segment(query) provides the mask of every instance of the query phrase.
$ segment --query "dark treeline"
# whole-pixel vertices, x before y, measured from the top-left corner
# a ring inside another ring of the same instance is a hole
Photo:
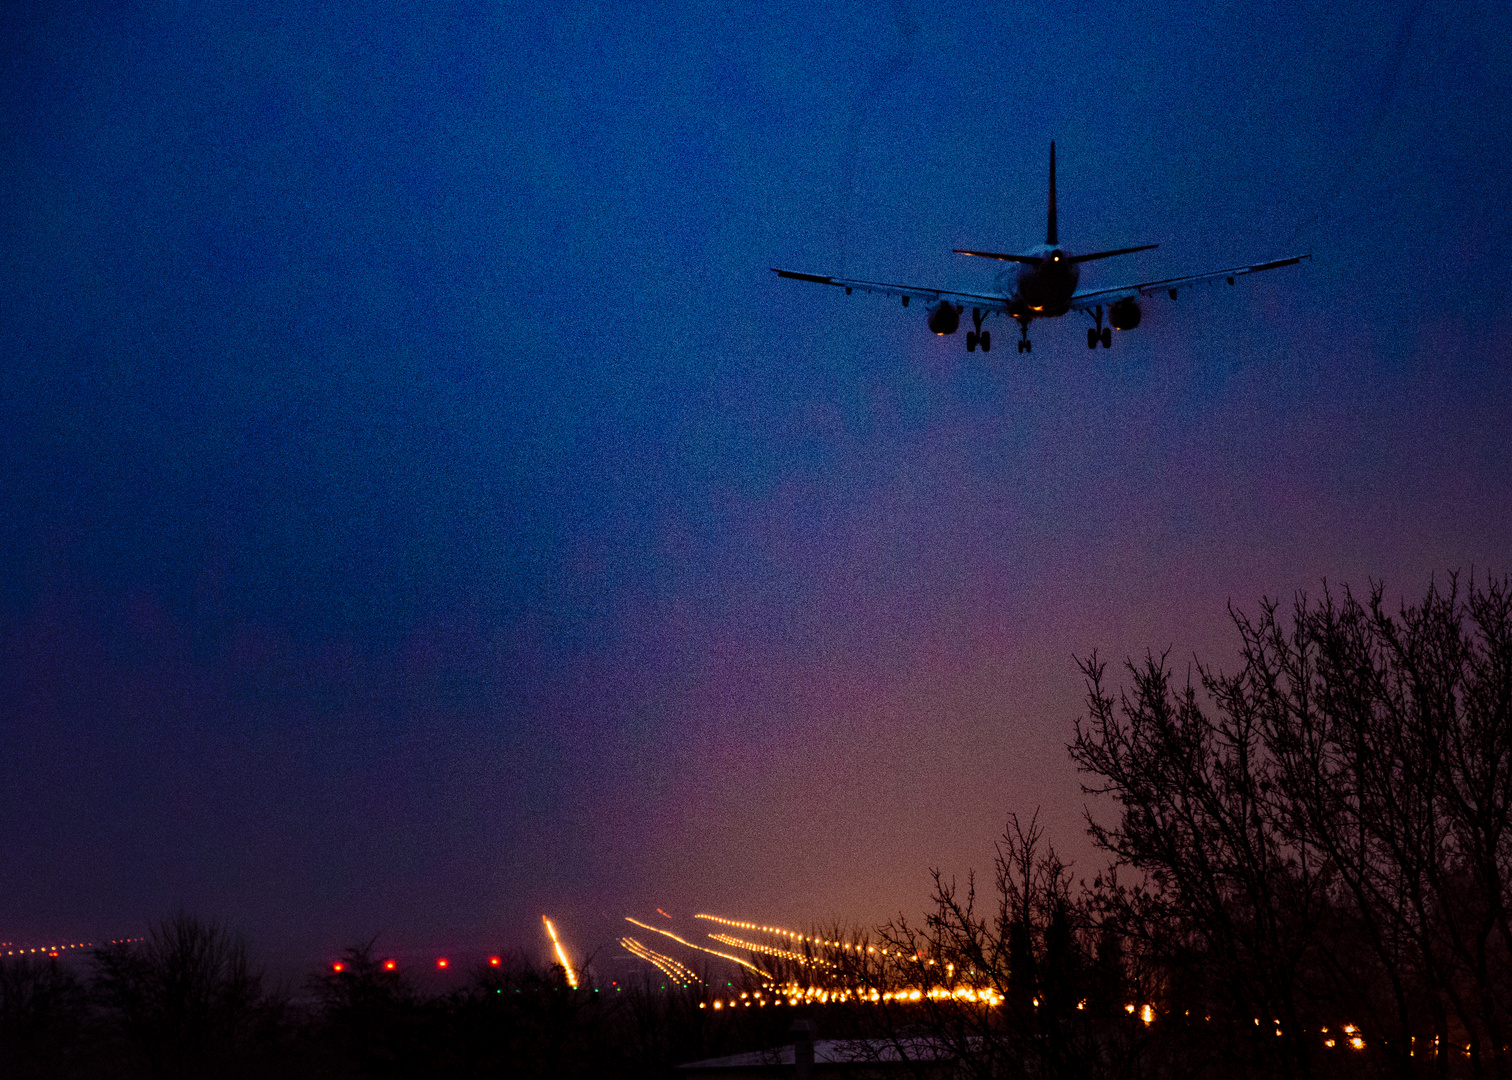
[[[341,968],[314,975],[298,1001],[266,988],[240,937],[187,915],[174,916],[152,930],[145,941],[96,949],[86,976],[47,958],[0,958],[0,1078],[110,1077],[176,1080],[267,1077],[668,1077],[679,1063],[780,1044],[799,1009],[711,1010],[701,989],[646,983],[612,989],[590,984],[570,988],[560,967],[540,968],[516,952],[470,973],[466,986],[443,994],[424,995],[398,970],[385,970],[369,941],[346,950]],[[837,1016],[825,1025],[841,1031],[845,1018]]]
[[[1079,883],[1044,842],[1039,822],[1012,819],[1001,842],[990,899],[936,873],[933,909],[920,924],[901,918],[873,933],[850,935],[848,948],[809,947],[802,959],[769,962],[775,979],[827,986],[895,1053],[950,1051],[964,1075],[1079,1080],[1379,1077],[1383,1080],[1508,1079],[1512,1005],[1512,594],[1505,580],[1466,590],[1454,575],[1416,604],[1391,614],[1377,585],[1363,601],[1350,593],[1298,599],[1287,617],[1271,602],[1253,619],[1230,610],[1242,644],[1233,674],[1200,665],[1179,680],[1163,654],[1126,664],[1124,689],[1111,689],[1106,665],[1094,654],[1082,661],[1088,704],[1069,749],[1100,809],[1087,820],[1091,837],[1111,859],[1105,872]],[[918,1002],[894,996],[908,986],[922,991]]]

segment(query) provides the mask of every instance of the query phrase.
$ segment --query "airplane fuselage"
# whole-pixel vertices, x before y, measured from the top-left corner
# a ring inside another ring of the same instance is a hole
[[[1040,259],[1038,266],[1018,262],[997,275],[996,285],[1009,300],[1010,311],[1016,319],[1027,319],[1059,316],[1066,313],[1078,285],[1080,268],[1061,247],[1042,244],[1025,253],[1027,257]]]

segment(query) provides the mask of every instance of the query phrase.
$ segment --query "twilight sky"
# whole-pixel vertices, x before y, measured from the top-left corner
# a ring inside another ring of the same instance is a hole
[[[985,869],[1007,813],[1042,807],[1052,838],[1091,876],[1080,790],[1064,749],[1082,700],[1074,656],[1159,650],[1233,664],[1225,605],[1384,577],[1390,597],[1418,598],[1434,573],[1512,571],[1512,320],[1506,163],[1512,159],[1512,29],[1499,2],[1340,3],[997,5],[643,5],[60,3],[9,6],[0,21],[0,817],[0,939],[40,942],[133,934],[177,906],[241,926],[266,954],[314,960],[368,933],[413,950],[542,945],[542,911],[578,950],[613,941],[621,915],[697,911],[795,924],[833,917],[868,923],[924,906],[928,867]],[[1003,321],[990,357],[927,334],[921,309],[774,278],[770,266],[981,290],[998,268],[949,249],[1019,250],[1043,240],[1046,150],[1058,141],[1060,238],[1073,252],[1157,242],[1160,250],[1087,266],[1083,284],[1167,276],[1312,251],[1313,262],[1146,304],[1144,325],[1089,353],[1080,316],[1036,324],[1032,356],[1019,357]]]

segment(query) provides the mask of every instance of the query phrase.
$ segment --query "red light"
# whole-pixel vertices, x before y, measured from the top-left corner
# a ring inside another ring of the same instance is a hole
[[[397,965],[395,960],[389,959],[384,962],[383,966],[385,970],[391,971],[396,969]]]
[[[345,965],[342,963],[338,962],[332,964],[332,970],[337,973],[343,972]]]
[[[445,958],[438,958],[436,963],[438,969],[446,969],[449,965],[449,961]]]
[[[497,956],[492,956],[489,960],[490,965],[497,967],[501,965],[501,958]]]

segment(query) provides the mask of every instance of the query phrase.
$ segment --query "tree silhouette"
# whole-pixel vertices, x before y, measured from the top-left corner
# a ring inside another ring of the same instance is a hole
[[[1269,601],[1254,621],[1230,609],[1242,641],[1240,670],[1231,675],[1197,664],[1197,680],[1177,685],[1163,655],[1126,665],[1131,687],[1114,697],[1106,688],[1106,667],[1094,654],[1083,662],[1089,712],[1070,749],[1092,792],[1113,796],[1120,810],[1116,824],[1091,823],[1092,835],[1140,884],[1123,888],[1112,875],[1099,885],[1098,902],[1109,920],[1164,967],[1166,1006],[1195,1006],[1218,1019],[1230,1040],[1227,1068],[1305,1079],[1314,1073],[1326,1044],[1321,1029],[1350,1019],[1365,1029],[1365,1062],[1397,1076],[1507,1075],[1512,943],[1507,917],[1512,869],[1512,594],[1505,580],[1461,591],[1456,574],[1443,592],[1431,584],[1423,602],[1389,615],[1377,584],[1363,603],[1350,593],[1296,598],[1288,624]]]
[[[249,966],[244,940],[223,928],[180,912],[151,929],[146,941],[108,945],[94,951],[94,992],[116,1034],[120,1052],[115,1071],[176,1080],[206,1076],[236,1076],[254,1067],[247,1052],[255,1040],[263,1013],[262,977]]]

